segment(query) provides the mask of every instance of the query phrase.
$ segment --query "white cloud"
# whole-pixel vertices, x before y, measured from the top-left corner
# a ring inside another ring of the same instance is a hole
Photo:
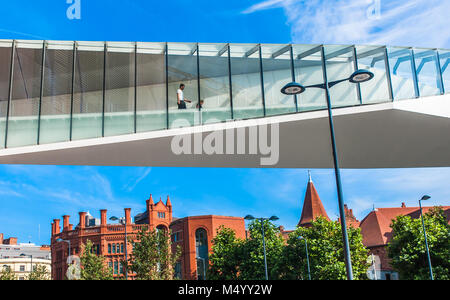
[[[136,178],[131,179],[123,188],[124,189],[125,189],[129,192],[130,192],[144,179],[150,174],[151,170],[151,168],[144,168],[142,174],[141,174]]]
[[[263,10],[278,8],[283,8],[292,32],[292,40],[296,43],[361,44],[380,44],[404,46],[442,47],[450,47],[450,19],[447,14],[450,10],[450,1],[432,0],[413,0],[409,1],[401,0],[311,0],[307,1],[297,0],[268,0],[257,3],[242,12],[244,13],[253,13]]]

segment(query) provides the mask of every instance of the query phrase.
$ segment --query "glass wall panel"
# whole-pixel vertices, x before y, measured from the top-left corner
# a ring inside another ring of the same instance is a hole
[[[287,83],[292,82],[292,74],[290,49],[290,45],[261,45],[262,56],[263,72],[266,115],[273,115],[296,112],[295,97],[286,95],[280,92],[281,90]]]
[[[48,42],[46,54],[43,84],[43,96],[41,104],[40,136],[39,140],[40,144],[65,141],[70,140],[70,117],[71,105],[73,50],[73,42]]]
[[[72,131],[72,140],[101,137],[102,133],[103,92],[103,86],[104,44],[100,42],[79,42],[76,59],[75,74],[73,110]]]
[[[261,83],[261,79],[259,51],[259,46],[255,44],[230,44],[230,50],[232,85],[233,109],[234,119],[244,119],[264,116],[263,100]]]
[[[134,116],[135,94],[135,43],[108,42],[107,46],[106,61],[106,76],[104,130],[104,136],[110,136],[133,133],[134,131]]]
[[[138,43],[137,54],[137,132],[141,132],[164,129],[166,128],[167,119],[166,104],[166,74],[165,51],[165,43]]]
[[[444,84],[444,89],[445,93],[450,93],[450,50],[445,50],[439,49],[440,64],[443,82]]]
[[[370,71],[374,74],[374,78],[371,80],[360,84],[361,95],[363,104],[385,102],[390,101],[388,80],[386,72],[386,61],[385,48],[377,46],[356,46],[358,65],[358,69],[365,69]]]
[[[228,44],[199,44],[199,61],[200,83],[200,102],[201,108],[200,113],[202,124],[222,122],[231,119],[230,90],[229,79],[228,50]]]
[[[7,147],[14,147],[38,144],[37,143],[39,105],[40,96],[41,76],[42,51],[43,41],[25,41],[27,42],[18,41],[16,45],[16,54],[14,60],[12,98],[8,126]]]
[[[321,47],[318,45],[293,45],[293,52],[295,75],[296,82],[301,84],[304,86],[319,84],[323,84],[324,82],[322,65],[321,54]],[[326,109],[327,107],[325,95],[325,91],[320,88],[308,88],[302,94],[297,95],[298,111],[309,111],[313,110]]]
[[[414,71],[412,67],[412,50],[407,48],[397,47],[388,48],[388,53],[391,79],[392,83],[393,95],[395,100],[408,99],[416,98],[415,97],[414,77],[413,73]]]
[[[196,105],[198,101],[198,83],[197,60],[197,44],[193,43],[168,43],[168,72],[169,118],[169,128],[183,127],[197,125],[200,123],[200,117]],[[178,105],[177,92],[180,88],[180,84],[184,84],[184,90],[182,90],[185,102]]]
[[[329,45],[325,45],[325,56],[327,76],[328,82],[330,82],[347,78],[355,71],[353,46]],[[331,107],[337,107],[359,105],[360,101],[358,98],[358,85],[348,81],[344,81],[331,88],[330,89]]]
[[[12,42],[10,41],[0,41],[0,149],[5,147],[5,140],[6,121],[8,100],[9,88],[10,70]]]
[[[428,49],[414,49],[414,55],[420,96],[426,96],[439,95],[441,86],[439,71],[439,66],[437,62],[437,57],[436,50]]]

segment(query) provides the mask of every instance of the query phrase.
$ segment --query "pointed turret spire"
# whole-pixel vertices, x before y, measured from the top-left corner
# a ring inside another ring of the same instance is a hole
[[[308,169],[308,178],[309,176],[308,182],[312,182],[311,173],[310,169],[309,171]]]
[[[167,199],[166,206],[172,206],[169,196],[167,196]]]
[[[150,196],[149,200],[148,200],[150,205],[154,205],[154,200],[153,202],[152,194],[150,194]]]
[[[319,216],[323,216],[328,220],[330,220],[322,203],[313,183],[311,179],[310,172],[309,173],[309,180],[307,186],[303,207],[301,217],[298,226],[307,226],[314,220]]]

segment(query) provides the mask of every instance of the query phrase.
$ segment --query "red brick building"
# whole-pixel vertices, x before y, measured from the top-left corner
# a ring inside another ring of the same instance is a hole
[[[361,228],[361,232],[364,246],[369,249],[369,253],[374,255],[378,264],[377,269],[377,279],[398,279],[398,274],[394,272],[389,263],[386,246],[391,241],[393,233],[390,225],[397,216],[403,215],[407,215],[413,218],[420,218],[420,214],[419,207],[407,207],[403,202],[400,208],[376,208],[365,217],[361,222],[357,220],[353,213],[353,209],[348,209],[347,205],[344,205],[344,209],[347,225],[356,228]],[[311,221],[320,216],[322,216],[329,220],[328,216],[316,189],[310,177],[307,187],[301,217],[298,226],[310,226]],[[450,206],[443,206],[447,219],[450,223]],[[423,207],[423,214],[428,211],[433,207]],[[285,237],[290,231],[283,231]]]
[[[63,216],[63,225],[61,231],[59,219],[54,219],[52,223],[51,251],[52,255],[52,278],[56,280],[64,279],[68,267],[67,260],[69,253],[69,240],[70,242],[70,255],[80,255],[81,245],[86,243],[87,239],[92,241],[96,253],[105,257],[108,264],[112,269],[115,277],[123,273],[121,262],[125,257],[125,246],[129,255],[132,251],[132,245],[125,243],[125,229],[129,237],[133,238],[142,227],[149,225],[150,229],[170,230],[173,247],[181,246],[182,252],[181,258],[175,267],[177,277],[184,279],[203,279],[205,270],[208,263],[208,254],[211,250],[211,241],[214,237],[218,228],[222,225],[235,230],[237,237],[245,239],[245,226],[243,218],[210,215],[206,216],[191,216],[179,219],[172,217],[172,204],[168,196],[165,204],[161,199],[155,204],[151,194],[146,203],[146,211],[135,216],[133,223],[131,219],[131,208],[125,208],[125,218],[123,224],[108,224],[107,209],[100,210],[100,220],[94,218],[86,212],[79,212],[79,224],[74,229],[67,215]],[[129,278],[134,277],[130,273]]]

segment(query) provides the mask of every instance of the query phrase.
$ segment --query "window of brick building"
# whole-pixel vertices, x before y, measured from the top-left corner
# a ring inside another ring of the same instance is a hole
[[[111,244],[108,244],[108,253],[111,254],[112,253],[111,248]]]
[[[20,271],[23,272],[25,271],[25,266],[24,265],[20,265]]]

